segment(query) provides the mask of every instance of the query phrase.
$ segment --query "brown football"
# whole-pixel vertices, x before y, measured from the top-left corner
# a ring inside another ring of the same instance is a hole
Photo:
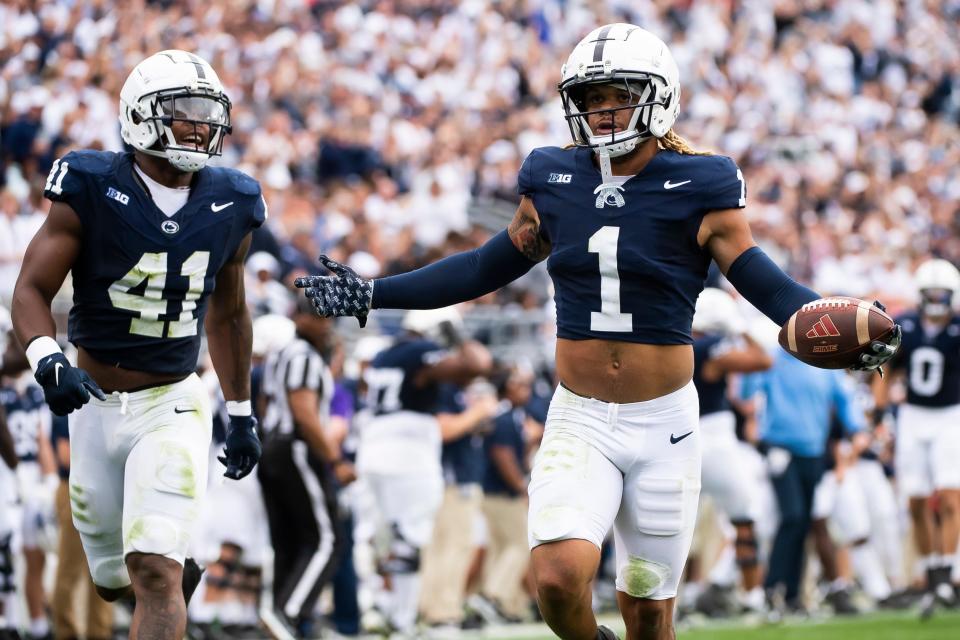
[[[816,300],[806,304],[793,314],[780,330],[779,343],[789,353],[805,363],[821,368],[832,369],[848,368],[858,363],[860,355],[866,351],[872,341],[888,339],[896,326],[893,319],[881,309],[866,301],[850,297],[830,297]]]

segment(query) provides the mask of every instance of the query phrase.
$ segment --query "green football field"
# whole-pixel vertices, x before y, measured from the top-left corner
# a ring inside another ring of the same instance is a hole
[[[960,640],[960,612],[938,612],[933,619],[923,622],[919,621],[914,611],[897,613],[869,614],[855,618],[789,622],[778,625],[768,625],[749,627],[726,624],[715,626],[711,625],[698,628],[679,628],[677,635],[677,640]],[[521,632],[513,634],[508,626],[498,633],[487,631],[482,637],[500,640],[546,640],[556,638],[544,627],[539,631],[531,624]],[[613,620],[604,618],[604,622],[608,624],[623,638],[622,625],[615,624]]]

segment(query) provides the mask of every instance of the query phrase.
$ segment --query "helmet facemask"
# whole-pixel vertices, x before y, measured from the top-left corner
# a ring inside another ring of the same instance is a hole
[[[945,288],[930,288],[919,291],[921,300],[920,307],[922,313],[926,318],[939,319],[949,316],[953,310],[953,290]]]
[[[195,172],[204,167],[211,157],[221,155],[224,138],[231,132],[230,115],[231,103],[224,93],[192,90],[186,88],[156,92],[142,96],[130,119],[139,126],[149,129],[154,142],[145,148],[138,146],[142,152],[159,157],[164,157],[180,171]],[[177,138],[175,128],[180,133],[181,139]]]
[[[610,157],[617,157],[633,151],[640,142],[665,132],[650,131],[655,109],[666,109],[670,107],[671,94],[666,88],[666,81],[661,77],[650,74],[633,74],[613,78],[603,77],[586,81],[575,77],[562,84],[559,89],[565,112],[565,116],[575,144],[595,149],[603,147]],[[585,101],[589,87],[598,85],[608,85],[627,92],[631,97],[630,103],[619,107],[591,110]],[[627,126],[618,132],[612,126],[609,131],[593,131],[588,121],[589,117],[598,114],[609,114],[610,121],[614,119],[615,112],[633,110]]]

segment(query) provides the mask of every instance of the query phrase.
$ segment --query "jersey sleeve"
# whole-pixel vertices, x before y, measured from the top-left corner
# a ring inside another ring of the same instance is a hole
[[[66,203],[82,217],[82,213],[87,204],[86,189],[87,185],[86,174],[83,159],[75,152],[70,152],[53,163],[44,187],[44,196],[52,201]]]
[[[533,170],[532,163],[537,150],[533,150],[525,159],[518,173],[518,194],[522,196],[532,195],[533,191]]]
[[[234,190],[246,198],[249,203],[248,210],[247,230],[251,230],[260,227],[268,217],[268,208],[259,182],[245,173],[230,169],[227,174]]]
[[[908,357],[911,350],[911,346],[908,341],[903,341],[900,347],[888,363],[888,367],[892,370],[905,370],[909,359]],[[908,333],[914,330],[915,326],[915,319],[909,314],[894,317],[894,322],[899,325],[904,333]]]
[[[733,160],[725,156],[714,156],[708,171],[708,178],[711,188],[707,194],[706,209],[711,211],[729,209],[742,208],[746,207],[746,188],[742,173],[740,169]]]

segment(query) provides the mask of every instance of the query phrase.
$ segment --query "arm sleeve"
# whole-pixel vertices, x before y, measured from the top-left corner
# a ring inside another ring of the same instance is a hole
[[[794,312],[807,303],[820,298],[819,294],[797,283],[786,274],[758,247],[754,246],[740,254],[729,268],[726,277],[737,290],[742,295],[755,307],[781,327]]]
[[[425,309],[435,309],[474,299],[497,290],[528,272],[536,263],[518,251],[505,230],[496,235],[478,249],[453,255],[432,264],[408,273],[375,279],[372,297],[372,308]]]

